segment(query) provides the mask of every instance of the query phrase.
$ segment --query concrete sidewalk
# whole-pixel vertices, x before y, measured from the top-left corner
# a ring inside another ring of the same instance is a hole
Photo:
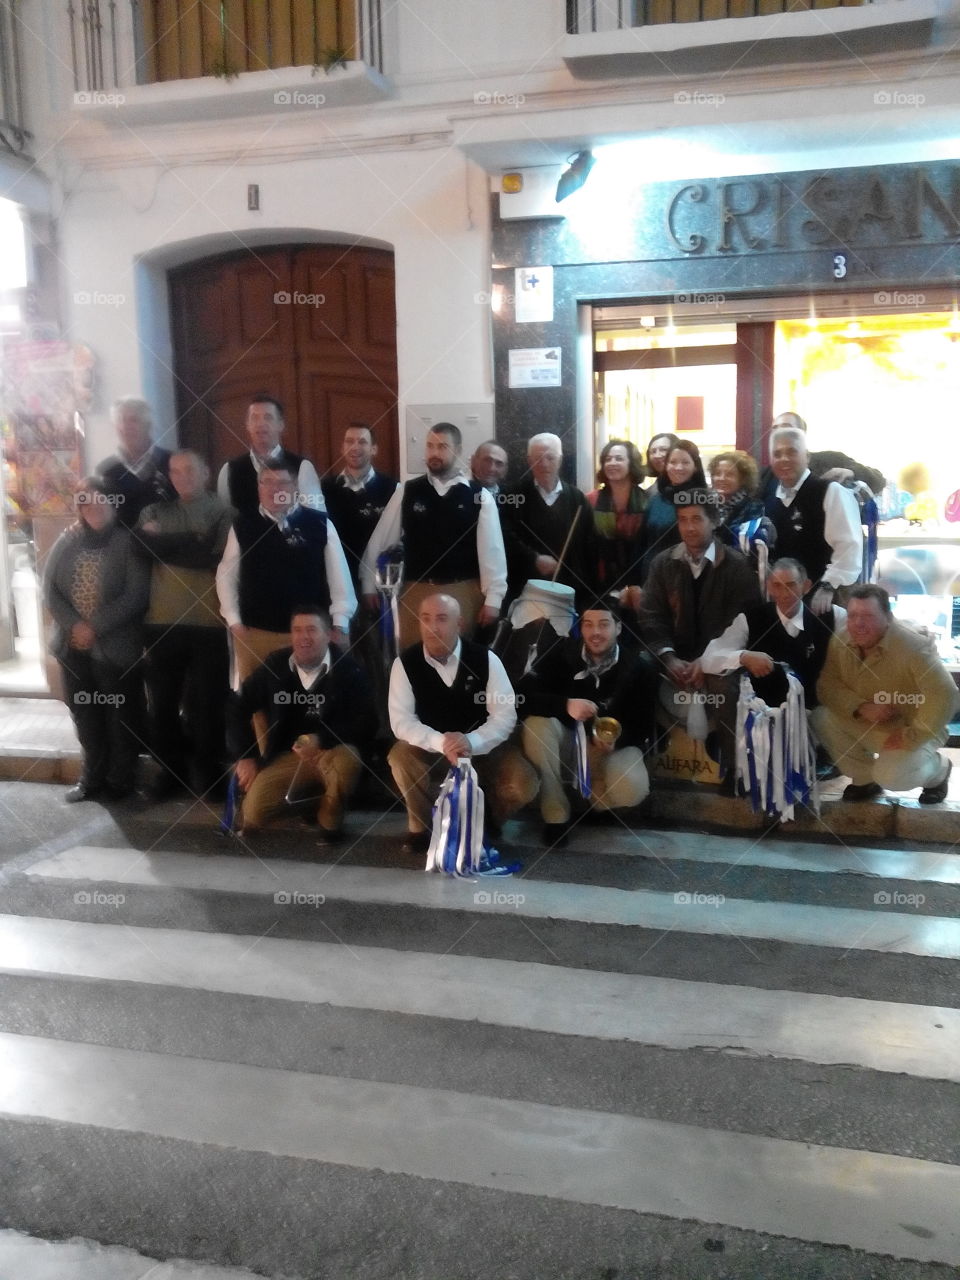
[[[915,792],[903,795],[888,793],[882,800],[857,804],[842,803],[839,796],[849,779],[842,777],[821,785],[821,815],[807,812],[783,828],[783,835],[828,841],[862,838],[898,842],[952,844],[960,839],[960,748],[946,749],[955,763],[947,803],[927,809],[918,805]],[[46,782],[68,786],[78,780],[80,767],[80,751],[67,708],[59,701],[49,699],[2,697],[0,701],[0,780]],[[762,816],[753,814],[746,800],[720,796],[714,786],[655,779],[650,797],[643,807],[644,823],[755,832],[767,825]],[[531,811],[529,821],[536,821]]]

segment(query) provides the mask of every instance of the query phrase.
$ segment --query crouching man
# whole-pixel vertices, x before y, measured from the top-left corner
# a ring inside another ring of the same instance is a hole
[[[487,834],[495,838],[508,816],[534,799],[537,793],[536,775],[518,748],[507,744],[517,722],[514,691],[499,658],[485,647],[460,637],[461,612],[457,599],[445,594],[432,594],[421,602],[418,613],[421,642],[404,650],[392,665],[389,693],[389,718],[396,741],[387,758],[407,811],[407,835],[401,851],[409,855],[426,854],[430,841],[433,802],[450,767],[462,758],[470,758],[484,793]]]
[[[654,667],[641,656],[620,649],[621,624],[607,601],[596,601],[583,611],[580,622],[582,642],[562,641],[552,647],[518,684],[518,692],[524,699],[523,747],[540,775],[544,843],[549,847],[566,846],[572,806],[564,778],[575,777],[575,733],[579,723],[585,725],[589,774],[589,804],[599,810],[629,809],[643,802],[650,789],[641,743],[652,735],[658,675]],[[618,722],[621,732],[614,742],[604,734],[598,718],[612,718]]]
[[[361,769],[361,753],[373,737],[377,721],[367,676],[346,652],[330,643],[331,622],[328,613],[320,607],[297,606],[290,617],[291,646],[273,651],[232,697],[228,709],[228,747],[236,763],[236,776],[245,794],[243,805],[243,831],[249,833],[288,811],[289,802],[318,796],[317,818],[320,844],[333,844],[342,839],[345,806],[357,784]],[[266,748],[261,757],[251,717],[257,712],[263,712],[267,721]]]
[[[958,704],[957,691],[930,638],[893,618],[887,592],[875,584],[854,587],[848,596],[846,626],[831,639],[818,685],[819,706],[813,713],[813,727],[841,771],[852,779],[842,795],[845,801],[862,801],[881,796],[884,790],[905,791],[920,787],[920,804],[939,804],[946,799],[951,763],[937,748],[947,741],[947,726]]]

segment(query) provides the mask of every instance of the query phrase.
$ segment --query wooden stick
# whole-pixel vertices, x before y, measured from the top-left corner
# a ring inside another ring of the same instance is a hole
[[[573,519],[558,560],[557,565],[551,580],[555,582],[561,569],[572,538],[577,526],[583,507],[578,507]]]

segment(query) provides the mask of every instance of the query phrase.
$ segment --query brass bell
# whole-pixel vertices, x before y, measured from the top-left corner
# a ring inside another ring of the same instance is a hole
[[[621,722],[612,717],[603,716],[594,720],[593,735],[597,741],[613,747],[623,732]]]

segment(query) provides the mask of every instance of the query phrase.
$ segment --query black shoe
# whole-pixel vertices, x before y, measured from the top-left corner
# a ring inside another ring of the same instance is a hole
[[[410,856],[426,854],[431,841],[431,832],[425,832],[407,833],[400,848],[401,854]]]
[[[544,823],[542,829],[542,841],[547,848],[563,848],[568,845],[570,825],[567,821],[558,823]]]
[[[884,794],[884,789],[878,784],[874,782],[863,784],[849,784],[842,793],[842,800],[849,802],[861,802],[876,798]]]
[[[64,802],[70,804],[97,799],[103,792],[103,788],[97,785],[80,782],[68,790],[64,796]]]
[[[719,796],[732,798],[738,796],[736,775],[733,770],[729,769],[724,775],[718,785],[717,792]]]
[[[167,772],[162,772],[155,777],[153,781],[146,786],[145,794],[148,799],[157,803],[162,802],[181,789],[181,784],[175,776]]]
[[[117,803],[133,799],[141,799],[140,795],[133,784],[119,786],[108,784],[104,791],[104,798],[106,802],[112,802]]]
[[[918,798],[918,802],[923,805],[933,805],[942,803],[946,800],[950,776],[952,772],[952,761],[948,758],[946,762],[946,771],[940,783],[923,789]]]
[[[342,843],[346,838],[346,834],[342,827],[335,829],[327,829],[322,826],[318,825],[316,832],[317,844],[323,847],[329,847]]]

